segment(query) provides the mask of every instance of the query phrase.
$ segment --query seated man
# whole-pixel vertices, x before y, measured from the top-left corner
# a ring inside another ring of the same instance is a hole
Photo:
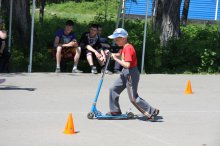
[[[91,73],[96,74],[98,73],[97,70],[96,66],[94,66],[93,57],[92,53],[94,53],[94,54],[98,60],[99,63],[102,69],[104,68],[106,60],[106,55],[108,52],[108,50],[106,50],[104,51],[101,45],[99,36],[98,35],[98,25],[96,24],[91,24],[89,32],[83,33],[80,40],[80,46],[81,48],[86,50],[86,57],[89,64],[91,68]]]
[[[0,19],[0,73],[5,72],[9,72],[8,67],[10,56],[10,52],[9,54],[7,47],[6,49],[6,45],[5,41],[7,37],[7,34],[3,27],[3,22],[1,18]]]
[[[101,25],[98,25],[98,36],[99,34],[101,44],[103,49],[111,51],[113,53],[118,53],[120,49],[119,47],[111,46],[109,43],[107,38],[101,36],[102,32],[102,28]],[[113,60],[109,61],[112,63],[110,64],[114,64],[114,73],[119,73],[122,71],[120,71],[122,67],[121,66],[119,63]],[[106,71],[106,73],[111,74],[113,73],[110,71],[110,65]]]
[[[55,72],[59,73],[60,71],[61,53],[62,49],[67,49],[74,48],[76,53],[74,57],[74,65],[72,71],[74,73],[80,73],[83,71],[78,70],[77,67],[80,57],[81,53],[81,49],[78,45],[75,35],[73,32],[73,28],[74,24],[72,20],[67,20],[69,21],[66,21],[65,27],[64,29],[60,29],[56,31],[54,43],[54,47],[56,48],[56,70]]]

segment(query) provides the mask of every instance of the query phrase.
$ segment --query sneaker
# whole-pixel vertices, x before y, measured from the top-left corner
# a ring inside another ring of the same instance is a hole
[[[0,84],[6,81],[6,79],[0,79]]]
[[[120,110],[119,112],[109,112],[105,114],[108,116],[118,116],[122,114]]]
[[[91,73],[96,74],[98,73],[96,67],[94,65],[91,70]]]
[[[154,113],[153,114],[154,118],[155,117],[159,114],[160,110],[159,109],[155,109]]]
[[[154,113],[153,113],[149,119],[152,121],[156,120],[155,119],[155,116],[156,118],[160,111],[159,109],[155,109]]]
[[[60,73],[60,71],[61,73],[60,68],[56,68],[55,73]]]
[[[79,70],[76,68],[75,67],[72,71],[72,73],[83,73],[83,71]]]

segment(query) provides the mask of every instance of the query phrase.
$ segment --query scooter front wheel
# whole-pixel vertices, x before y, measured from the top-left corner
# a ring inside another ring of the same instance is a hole
[[[93,112],[89,112],[87,115],[88,120],[89,119],[93,119],[95,114]]]

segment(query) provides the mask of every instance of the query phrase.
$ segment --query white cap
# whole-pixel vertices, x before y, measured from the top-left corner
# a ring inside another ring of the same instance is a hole
[[[108,38],[113,39],[120,37],[127,38],[128,36],[128,34],[126,30],[122,28],[117,28],[113,33],[112,35],[108,36]]]

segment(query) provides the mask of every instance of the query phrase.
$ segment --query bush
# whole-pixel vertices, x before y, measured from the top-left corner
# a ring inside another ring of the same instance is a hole
[[[211,73],[219,72],[220,71],[218,65],[219,67],[220,62],[219,61],[220,57],[219,50],[220,50],[219,43],[220,39],[217,30],[217,26],[213,26],[207,25],[208,26],[200,25],[188,25],[187,27],[183,27],[181,28],[182,32],[181,38],[177,40],[174,39],[169,41],[167,46],[163,48],[163,71],[177,73],[183,73],[187,71],[187,72],[198,73],[202,72]]]

